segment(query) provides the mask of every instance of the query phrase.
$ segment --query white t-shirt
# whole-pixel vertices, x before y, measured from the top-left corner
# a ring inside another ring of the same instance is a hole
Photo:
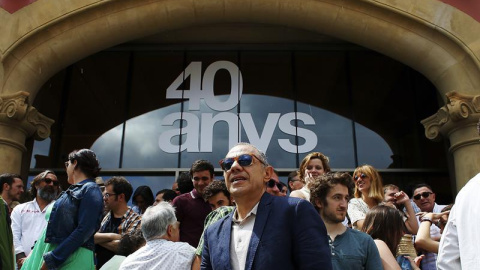
[[[45,220],[45,216],[48,206],[41,210],[35,198],[33,201],[27,202],[16,206],[11,213],[11,218],[12,222],[11,225],[15,250],[15,254],[24,252],[27,257],[31,251],[36,241],[47,225],[47,221]],[[53,203],[52,201],[49,205]]]

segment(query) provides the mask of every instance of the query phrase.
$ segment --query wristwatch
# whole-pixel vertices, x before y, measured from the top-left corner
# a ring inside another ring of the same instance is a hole
[[[420,220],[421,222],[428,221],[432,224],[433,224],[433,223],[432,219],[431,219],[427,217],[422,217]]]

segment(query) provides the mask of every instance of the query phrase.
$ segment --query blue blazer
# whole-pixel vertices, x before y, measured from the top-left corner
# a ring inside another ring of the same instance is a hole
[[[258,206],[257,213],[248,251],[245,270],[256,269],[332,269],[331,256],[328,238],[325,226],[318,213],[312,205],[307,201],[296,198],[290,198],[273,196],[265,192],[262,197]],[[230,260],[230,244],[233,212],[207,228],[204,235],[204,244],[202,258],[201,269],[231,269]]]

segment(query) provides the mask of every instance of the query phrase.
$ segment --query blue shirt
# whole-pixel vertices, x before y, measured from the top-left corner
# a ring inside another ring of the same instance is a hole
[[[93,179],[87,179],[75,184],[71,185],[66,191],[62,193],[53,206],[49,221],[47,226],[45,242],[58,245],[54,250],[43,255],[43,257],[49,269],[58,269],[62,263],[66,261],[70,255],[80,247],[84,247],[93,251],[94,249],[94,234],[99,229],[102,218],[103,205],[103,197],[100,189]]]
[[[376,245],[370,235],[353,229],[348,228],[343,234],[336,236],[334,241],[329,240],[331,250],[333,269],[336,270],[362,269],[373,270],[382,270],[383,268],[379,253]]]

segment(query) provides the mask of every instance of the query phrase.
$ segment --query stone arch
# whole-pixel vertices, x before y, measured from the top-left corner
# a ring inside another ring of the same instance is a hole
[[[107,1],[101,0],[82,0],[49,2],[40,0],[12,14],[0,13],[0,20],[5,23],[0,26],[0,32],[7,34],[0,40],[1,63],[0,68],[0,96],[8,96],[23,91],[26,101],[31,104],[40,88],[55,73],[78,60],[97,52],[124,42],[168,31],[202,25],[229,23],[263,24],[296,28],[330,36],[348,41],[376,51],[401,62],[424,74],[436,87],[446,103],[450,102],[445,94],[452,91],[475,97],[480,91],[480,45],[480,24],[464,13],[437,0],[406,0],[401,2],[394,0],[308,0],[304,1],[286,0],[138,0]],[[465,145],[461,150],[449,149],[455,153],[456,175],[461,187],[480,167],[480,157],[471,160],[471,154],[480,149],[480,144],[476,143],[473,148]],[[468,135],[464,135],[463,124],[452,132],[444,131],[454,146],[474,139],[471,124],[468,125]],[[20,136],[19,142],[24,144],[24,137]],[[462,162],[468,157],[469,163]]]
[[[74,6],[67,12],[61,9],[50,11],[50,16],[45,16],[43,12],[48,14],[51,9],[48,5],[36,5],[35,14],[43,14],[49,21],[30,28],[5,49],[3,57],[3,81],[0,87],[0,92],[6,94],[24,90],[31,94],[31,102],[42,84],[57,72],[68,65],[93,53],[120,43],[165,31],[204,24],[242,22],[266,24],[293,27],[332,36],[372,49],[406,64],[422,73],[434,83],[442,96],[452,90],[467,94],[477,93],[480,83],[478,56],[469,44],[476,41],[464,39],[480,36],[472,27],[465,29],[457,29],[454,24],[466,23],[477,25],[478,23],[463,13],[439,1],[433,0],[424,1],[424,6],[408,0],[400,6],[395,6],[393,1],[324,0],[298,1],[293,0],[283,1],[274,0],[252,1],[235,0],[227,1],[208,0],[204,1],[171,0],[167,1],[151,0],[131,0],[129,1],[100,1],[87,5],[87,1],[77,1],[85,5]]]

